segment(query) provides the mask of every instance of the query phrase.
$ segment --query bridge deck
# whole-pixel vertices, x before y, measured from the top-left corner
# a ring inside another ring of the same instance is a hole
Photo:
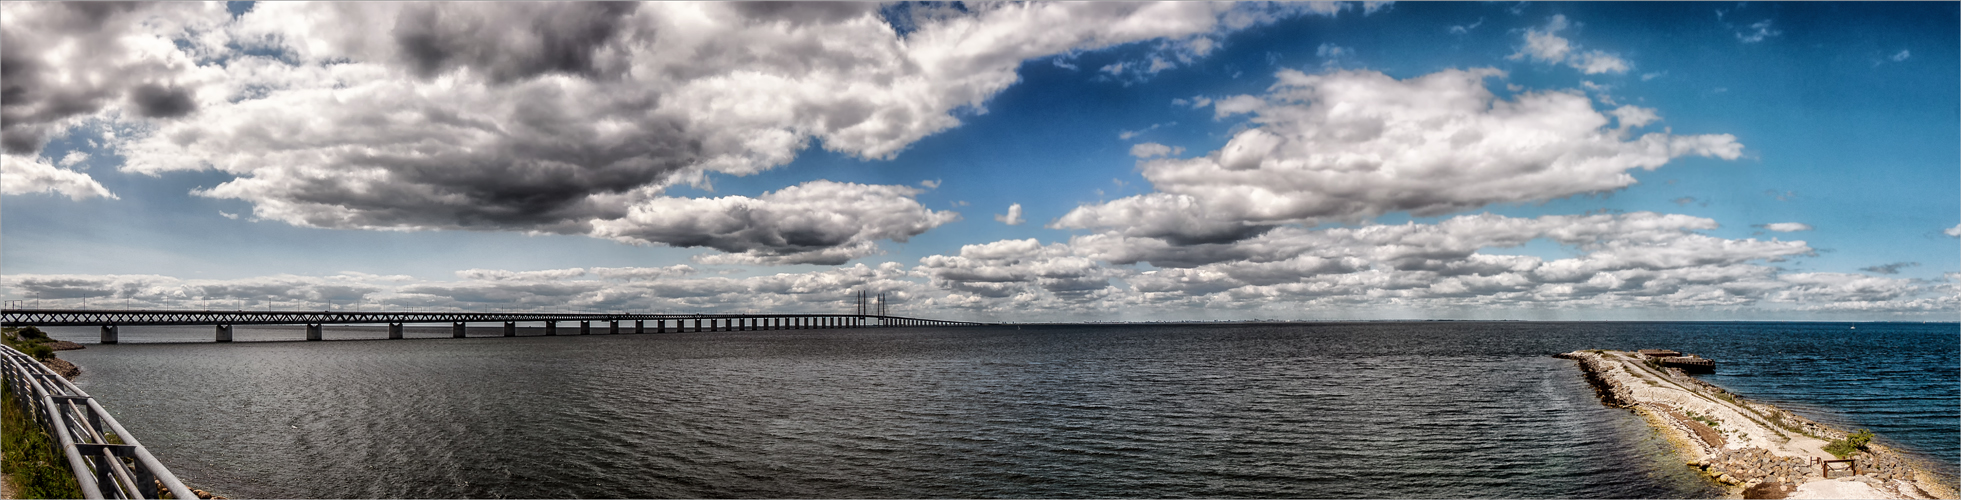
[[[586,312],[580,313],[492,312],[425,312],[263,311],[66,309],[0,309],[0,326],[156,326],[179,325],[275,325],[452,323],[488,322],[716,320],[815,319],[855,319],[862,322],[874,323],[943,326],[983,325],[983,323],[883,315],[837,314],[663,314]]]

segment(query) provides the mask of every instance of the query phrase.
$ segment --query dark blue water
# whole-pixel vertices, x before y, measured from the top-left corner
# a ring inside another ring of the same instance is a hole
[[[494,328],[470,332],[484,338],[448,339],[447,327],[410,331],[411,340],[333,341],[386,336],[382,329],[328,329],[328,342],[251,342],[302,338],[298,328],[240,329],[237,344],[209,344],[210,328],[124,328],[122,344],[60,353],[87,370],[79,382],[187,481],[238,497],[1710,497],[1722,493],[1696,476],[1636,415],[1602,407],[1571,363],[1548,355],[1584,348],[1675,348],[1718,359],[1719,371],[1706,379],[1829,423],[1868,428],[1951,469],[1961,458],[1960,329],[1944,324],[1630,323],[1471,323],[1441,322],[1201,326],[1104,326],[800,331],[496,338]],[[94,329],[61,329],[55,336],[89,343]]]

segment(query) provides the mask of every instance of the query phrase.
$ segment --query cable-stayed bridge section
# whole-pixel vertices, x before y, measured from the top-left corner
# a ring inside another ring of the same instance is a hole
[[[230,342],[234,325],[306,325],[306,340],[321,340],[324,325],[388,324],[390,339],[400,339],[405,324],[451,324],[453,337],[463,338],[467,323],[502,323],[504,337],[516,336],[518,322],[543,323],[546,335],[559,335],[558,322],[578,322],[578,334],[590,334],[596,321],[610,334],[622,333],[622,323],[629,323],[630,333],[705,332],[926,326],[977,326],[983,323],[905,317],[882,314],[668,314],[585,312],[447,312],[253,311],[110,309],[0,309],[0,326],[101,326],[101,343],[117,343],[121,326],[162,326],[213,325],[216,342]]]

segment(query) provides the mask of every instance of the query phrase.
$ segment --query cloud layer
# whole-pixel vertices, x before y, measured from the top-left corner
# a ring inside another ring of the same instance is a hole
[[[1710,219],[1682,215],[1639,213],[1518,218],[1484,214],[1453,217],[1434,224],[1373,225],[1314,230],[1288,226],[1233,243],[1179,246],[1112,233],[1078,236],[1063,244],[1021,239],[963,246],[955,255],[929,255],[910,268],[897,262],[735,278],[709,275],[691,266],[525,270],[469,269],[454,272],[456,280],[440,281],[350,273],[331,276],[273,276],[226,280],[185,279],[150,275],[10,275],[3,294],[8,299],[42,299],[41,307],[79,307],[84,296],[96,304],[128,302],[136,307],[312,309],[334,303],[339,308],[697,312],[724,311],[847,312],[855,290],[890,293],[901,314],[976,320],[1246,318],[1401,318],[1396,311],[1418,311],[1414,317],[1541,318],[1567,311],[1612,318],[1619,310],[1633,317],[1789,318],[1793,312],[1941,319],[1961,308],[1955,277],[1930,280],[1856,274],[1786,271],[1780,264],[1816,253],[1803,241],[1728,239],[1702,234],[1718,226]],[[1566,257],[1542,257],[1517,250],[1535,240],[1557,244]],[[1913,264],[1900,262],[1868,270],[1882,275]]]
[[[110,120],[138,131],[111,141],[129,173],[216,169],[236,178],[196,194],[251,202],[256,218],[312,227],[382,230],[498,230],[589,235],[635,242],[711,247],[755,263],[833,263],[874,252],[873,239],[904,240],[953,216],[915,210],[876,219],[868,211],[911,204],[904,187],[858,188],[873,205],[860,209],[822,207],[811,217],[786,217],[802,185],[757,198],[677,199],[663,195],[669,185],[705,182],[707,173],[748,175],[788,163],[815,141],[829,150],[864,159],[889,159],[920,138],[960,125],[956,113],[985,111],[987,99],[1018,81],[1017,68],[1029,58],[1156,40],[1171,60],[1186,62],[1211,52],[1220,34],[1296,15],[1338,13],[1345,5],[1053,3],[897,8],[851,3],[266,3],[234,18],[218,4],[7,4],[6,17],[7,98],[4,135],[9,173],[22,175],[5,192],[55,191],[72,196],[110,196],[84,174],[46,167],[32,157],[48,139],[85,119]],[[680,223],[666,213],[715,214],[710,222]]]

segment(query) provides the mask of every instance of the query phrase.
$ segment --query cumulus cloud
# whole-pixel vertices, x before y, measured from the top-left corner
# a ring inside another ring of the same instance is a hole
[[[1949,236],[1954,237],[1961,238],[1961,224],[1957,224],[1955,227],[1943,230],[1943,233]]]
[[[1782,223],[1775,223],[1763,224],[1755,226],[1771,231],[1778,232],[1790,232],[1809,231],[1815,229],[1811,225],[1793,222],[1784,222]]]
[[[1438,215],[1494,203],[1525,202],[1620,189],[1636,182],[1629,170],[1653,170],[1678,157],[1693,155],[1735,160],[1743,147],[1730,135],[1635,134],[1634,130],[1659,119],[1654,111],[1627,105],[1606,114],[1594,109],[1588,97],[1573,91],[1523,92],[1505,101],[1485,88],[1484,79],[1504,76],[1497,69],[1448,70],[1400,81],[1375,71],[1335,71],[1313,75],[1285,69],[1265,96],[1239,95],[1213,102],[1219,115],[1251,114],[1248,127],[1236,133],[1223,148],[1196,158],[1145,160],[1139,168],[1158,191],[1076,208],[1052,224],[1058,228],[1110,228],[1135,237],[1165,238],[1181,245],[1226,242],[1252,237],[1280,224],[1356,221],[1403,210],[1418,216]],[[1620,121],[1620,128],[1608,128],[1610,114]]]
[[[931,278],[936,286],[957,292],[991,298],[1002,298],[1020,296],[1032,298],[1038,289],[1046,292],[1080,299],[1089,297],[1108,288],[1110,278],[1120,275],[1121,271],[1100,266],[1089,258],[1073,255],[1070,248],[1063,244],[1042,245],[1033,238],[963,246],[959,254],[954,256],[935,255],[922,258],[916,272]]]
[[[703,263],[837,264],[876,252],[874,241],[884,239],[901,242],[940,225],[960,219],[958,213],[926,209],[913,198],[921,190],[904,186],[868,185],[819,180],[786,188],[756,197],[730,196],[715,198],[657,198],[635,205],[622,218],[594,222],[593,235],[629,243],[711,248],[734,255],[701,257]]]
[[[1173,147],[1155,143],[1141,143],[1132,146],[1129,152],[1131,156],[1139,158],[1149,158],[1161,156],[1170,156],[1180,154],[1184,151],[1182,147]]]
[[[0,194],[13,195],[35,193],[53,193],[67,196],[75,201],[95,197],[114,199],[119,198],[88,174],[53,165],[40,156],[27,157],[9,154],[0,156]]]
[[[123,112],[133,118],[176,118],[192,112],[198,103],[191,97],[199,83],[211,77],[210,71],[199,71],[198,59],[208,55],[213,38],[208,35],[229,17],[220,3],[10,2],[0,7],[0,63],[6,67],[5,102],[0,104],[0,150],[9,155],[31,155],[38,152],[48,139],[81,119],[99,112]]]
[[[994,219],[1009,226],[1019,225],[1025,222],[1022,216],[1022,208],[1020,204],[1016,203],[1010,206],[1006,214],[997,214]]]
[[[1631,69],[1632,65],[1615,54],[1599,50],[1581,51],[1580,46],[1556,34],[1572,26],[1564,15],[1554,15],[1543,28],[1527,28],[1525,35],[1525,43],[1509,58],[1515,60],[1524,59],[1547,64],[1566,64],[1587,74],[1614,73],[1624,73]]]
[[[829,150],[866,159],[889,159],[920,138],[958,126],[960,112],[984,112],[987,99],[1016,82],[1022,60],[1141,42],[1161,42],[1166,60],[1183,61],[1210,53],[1219,34],[1295,15],[1338,13],[1346,4],[1037,3],[885,10],[874,4],[672,3],[291,4],[267,2],[234,19],[220,4],[6,4],[5,55],[8,74],[5,139],[8,154],[31,154],[50,136],[87,117],[134,125],[135,133],[110,140],[126,171],[148,174],[213,168],[236,178],[196,194],[251,202],[255,218],[313,227],[383,230],[504,230],[613,237],[627,219],[662,206],[700,204],[663,198],[666,186],[706,182],[708,173],[748,175],[788,163],[814,141]],[[855,239],[844,238],[825,260],[874,251]]]

